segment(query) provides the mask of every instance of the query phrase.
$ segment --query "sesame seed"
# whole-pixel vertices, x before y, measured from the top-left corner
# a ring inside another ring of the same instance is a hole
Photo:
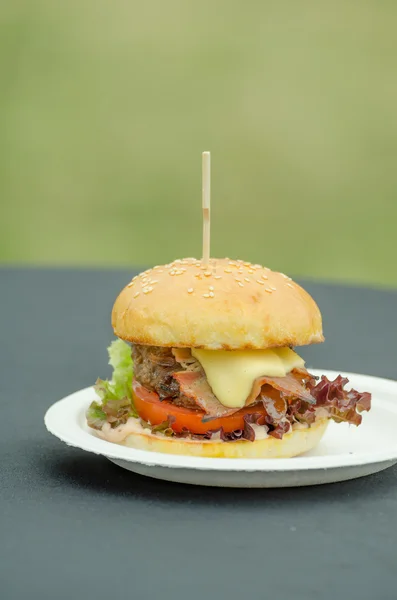
[[[174,270],[170,270],[172,271],[169,271],[169,275],[172,276],[174,276],[176,274]]]
[[[220,279],[223,277],[220,275],[215,275],[214,278],[215,279],[219,280]]]
[[[194,289],[195,288],[188,288],[187,292],[190,294],[193,293]]]
[[[255,273],[254,272],[254,270],[252,269],[248,269],[248,273],[251,274]]]
[[[203,295],[204,298],[209,298],[210,296],[210,294],[208,293],[204,294]]]
[[[247,276],[246,278],[245,276],[244,281],[249,282],[250,282],[250,280]]]
[[[144,294],[150,293],[153,289],[151,286],[146,286],[148,287],[143,288],[143,290],[142,290]]]
[[[181,259],[177,259],[173,262],[176,263],[181,263],[182,262]]]
[[[209,296],[212,297],[214,297],[214,293],[212,290],[210,293],[209,291]]]
[[[256,269],[261,269],[262,267],[261,265],[257,264],[253,265],[253,268]]]
[[[244,264],[243,262],[244,266],[249,267],[251,266],[251,263],[249,262],[244,262]]]
[[[286,285],[292,288],[294,288],[293,284],[289,283],[286,284]]]
[[[201,267],[201,263],[198,262],[197,264],[196,262],[194,266],[197,267]]]
[[[134,285],[134,281],[132,281],[126,286],[129,288],[133,286]]]
[[[244,287],[244,284],[240,281],[237,282],[240,287]]]
[[[262,285],[265,285],[265,282],[260,280],[256,280],[257,282],[258,283]]]
[[[225,268],[224,271],[226,273],[232,273],[232,270],[228,268]]]
[[[234,262],[230,261],[228,264],[231,266],[232,266],[236,267],[238,265]]]
[[[158,282],[158,280],[153,280],[149,283],[151,283],[151,285],[159,283]]]
[[[134,298],[137,298],[139,296],[140,292],[139,291],[134,294]]]
[[[273,290],[269,288],[265,288],[265,291],[269,293],[272,293],[273,291]]]
[[[209,271],[205,271],[204,274],[205,277],[207,277],[211,276],[211,272]]]
[[[214,287],[213,286],[209,286],[209,290],[212,291],[214,290]]]
[[[241,279],[237,278],[235,278],[235,281],[241,283]]]
[[[263,274],[262,273],[261,278],[264,280],[268,280],[268,276]]]

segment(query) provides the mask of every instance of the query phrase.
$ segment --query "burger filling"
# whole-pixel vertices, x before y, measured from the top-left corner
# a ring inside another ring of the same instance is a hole
[[[87,412],[88,425],[96,429],[117,428],[127,423],[130,418],[140,419],[142,425],[157,433],[174,436],[211,439],[217,437],[225,441],[244,439],[253,441],[261,427],[261,432],[279,439],[294,427],[308,427],[317,419],[324,417],[357,425],[361,423],[361,411],[370,409],[371,394],[344,389],[349,380],[340,375],[332,382],[325,375],[318,379],[305,370],[303,360],[289,348],[272,349],[263,351],[215,351],[147,346],[132,344],[132,348],[120,339],[109,347],[110,363],[114,369],[111,381],[98,380],[95,388],[102,402],[93,402]]]

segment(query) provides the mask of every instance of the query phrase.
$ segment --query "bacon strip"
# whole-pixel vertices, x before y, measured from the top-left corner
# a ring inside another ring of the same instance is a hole
[[[213,393],[211,388],[206,378],[204,371],[183,371],[172,374],[179,384],[181,394],[194,400],[201,409],[207,414],[209,418],[215,418],[227,416],[233,414],[239,410],[239,408],[229,408],[222,405]],[[263,385],[270,386],[289,399],[298,398],[314,405],[315,401],[308,389],[302,384],[302,373],[298,372],[296,373],[292,372],[284,377],[259,377],[254,382],[252,390],[244,405],[250,405],[256,402],[261,394]]]
[[[213,393],[203,371],[199,372],[191,371],[183,371],[172,374],[173,376],[178,382],[180,386],[180,390],[181,394],[193,399],[208,416],[212,418],[224,417],[233,414],[241,409],[238,408],[229,408],[222,405]]]
[[[284,377],[260,377],[255,380],[250,394],[247,399],[245,404],[248,405],[252,404],[257,398],[261,392],[262,386],[269,385],[290,398],[298,398],[314,404],[315,400],[308,389],[302,384],[302,375],[300,371],[295,372],[293,371]]]

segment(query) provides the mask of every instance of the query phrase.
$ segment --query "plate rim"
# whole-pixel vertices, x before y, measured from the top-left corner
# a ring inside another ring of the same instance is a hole
[[[81,425],[82,413],[84,414],[87,404],[82,404],[80,396],[85,395],[91,390],[95,393],[92,386],[88,386],[72,393],[52,404],[45,413],[44,422],[48,431],[66,444],[108,458],[113,458],[147,466],[210,471],[260,472],[283,472],[334,469],[397,461],[397,438],[395,446],[387,450],[374,450],[357,454],[335,454],[319,456],[301,456],[290,458],[215,458],[168,454],[136,449],[109,442],[94,435]],[[357,377],[366,379],[380,388],[379,392],[389,393],[394,391],[397,399],[397,381],[385,378],[357,373],[342,372],[348,379]],[[321,374],[331,377],[336,377],[340,371],[321,369],[309,369],[314,374]],[[389,400],[383,398],[377,401],[387,405],[388,410],[397,414],[397,403],[392,408]],[[57,417],[66,413],[70,420],[63,420],[60,426],[56,424]],[[74,404],[70,404],[73,398]]]

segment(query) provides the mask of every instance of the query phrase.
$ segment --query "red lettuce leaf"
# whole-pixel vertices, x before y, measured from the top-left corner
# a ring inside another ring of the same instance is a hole
[[[348,422],[352,424],[359,425],[363,419],[360,412],[364,410],[368,411],[371,407],[371,395],[367,392],[361,393],[353,389],[348,391],[343,388],[348,383],[348,379],[339,375],[334,381],[330,381],[327,377],[323,375],[318,383],[311,387],[311,393],[316,401],[316,408],[324,407],[328,412],[330,417],[337,422]]]

